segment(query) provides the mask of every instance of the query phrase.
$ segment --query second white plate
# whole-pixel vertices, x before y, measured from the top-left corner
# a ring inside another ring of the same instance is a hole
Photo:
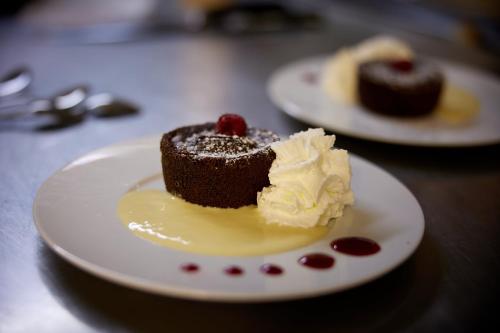
[[[458,126],[445,125],[432,115],[423,118],[405,119],[384,116],[365,110],[360,106],[343,105],[332,100],[323,90],[320,83],[323,65],[326,57],[315,57],[296,62],[279,69],[272,75],[268,83],[268,93],[273,103],[286,113],[295,118],[318,127],[323,127],[338,133],[369,140],[392,143],[421,146],[440,146],[453,147],[486,145],[500,142],[500,114],[499,110],[500,82],[494,77],[482,72],[454,64],[434,60],[444,72],[448,81],[473,93],[480,103],[480,111],[470,123]]]

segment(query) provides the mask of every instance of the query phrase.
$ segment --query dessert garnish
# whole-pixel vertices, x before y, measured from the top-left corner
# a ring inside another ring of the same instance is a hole
[[[195,273],[199,271],[199,267],[197,264],[193,263],[186,263],[180,266],[181,270],[187,273]]]
[[[265,274],[275,276],[283,274],[283,270],[284,271],[280,266],[272,264],[264,264],[260,266],[260,271]]]
[[[247,129],[247,125],[243,117],[236,114],[225,114],[218,118],[216,125],[216,133],[219,134],[230,135],[245,136]]]
[[[335,262],[335,258],[331,256],[326,254],[320,253],[311,253],[301,257],[298,259],[298,263],[304,266],[315,269],[322,269],[320,270],[332,268]]]
[[[276,157],[269,171],[270,186],[264,188],[257,196],[258,210],[265,218],[267,223],[306,228],[325,225],[333,218],[341,217],[345,206],[353,204],[354,198],[350,187],[351,171],[347,151],[340,149],[332,149],[335,139],[335,135],[325,135],[324,129],[318,128],[296,133],[287,140],[271,144],[271,148],[275,152]]]
[[[330,245],[332,249],[338,252],[350,255],[357,256],[365,256],[372,255],[380,251],[381,249],[380,245],[376,242],[370,239],[363,237],[344,237],[332,241]]]
[[[238,266],[232,265],[230,266],[225,268],[224,271],[227,275],[238,276],[244,274],[244,270],[240,267]]]
[[[400,60],[395,60],[389,61],[389,65],[394,69],[401,72],[409,72],[413,70],[414,66],[413,61],[404,59],[398,59]]]

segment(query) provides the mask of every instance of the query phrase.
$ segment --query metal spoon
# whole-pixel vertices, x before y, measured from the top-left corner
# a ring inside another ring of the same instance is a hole
[[[84,85],[79,85],[63,91],[48,99],[35,99],[17,110],[10,112],[0,112],[0,120],[12,120],[21,118],[25,118],[33,116],[48,116],[52,117],[55,123],[59,124],[80,122],[84,118],[86,111],[84,102],[87,97],[89,89]]]
[[[0,97],[5,97],[17,94],[23,91],[29,86],[32,81],[32,73],[28,68],[24,67],[19,67],[9,72],[3,76],[0,80]]]
[[[122,116],[135,114],[139,112],[139,107],[132,103],[123,99],[115,97],[108,93],[101,93],[88,97],[85,103],[86,108],[88,112],[96,117],[103,118],[118,117]]]

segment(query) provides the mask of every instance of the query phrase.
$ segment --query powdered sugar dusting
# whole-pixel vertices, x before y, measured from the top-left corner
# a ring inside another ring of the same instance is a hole
[[[416,84],[420,84],[428,82],[428,80],[438,80],[441,75],[435,64],[415,62],[413,70],[404,72],[399,71],[387,64],[379,61],[380,62],[367,63],[363,69],[372,79],[381,82],[391,82],[398,85],[405,86],[413,86]]]
[[[267,130],[252,128],[247,129],[247,136],[244,136],[217,134],[213,129],[205,130],[193,134],[184,139],[179,135],[172,138],[172,142],[175,144],[177,149],[186,151],[196,157],[221,157],[231,159],[240,158],[257,152],[269,146],[269,144],[280,139],[277,135]]]

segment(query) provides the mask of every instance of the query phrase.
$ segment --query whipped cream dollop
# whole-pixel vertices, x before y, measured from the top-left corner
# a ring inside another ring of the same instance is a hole
[[[354,197],[350,188],[351,172],[347,150],[337,149],[332,149],[335,139],[335,135],[327,136],[322,128],[317,128],[293,134],[288,140],[272,143],[271,147],[276,154],[276,158],[271,167],[269,173],[270,186],[264,188],[257,196],[258,210],[265,218],[268,223],[307,228],[317,226],[326,225],[330,219],[342,216],[344,206],[354,203]]]
[[[364,41],[359,44],[349,48],[343,48],[334,54],[331,58],[327,60],[322,78],[322,85],[327,94],[336,100],[348,104],[354,104],[357,100],[357,72],[359,64],[369,61],[376,60],[408,60],[413,59],[413,52],[409,46],[402,41],[393,37],[381,35],[371,38]]]

